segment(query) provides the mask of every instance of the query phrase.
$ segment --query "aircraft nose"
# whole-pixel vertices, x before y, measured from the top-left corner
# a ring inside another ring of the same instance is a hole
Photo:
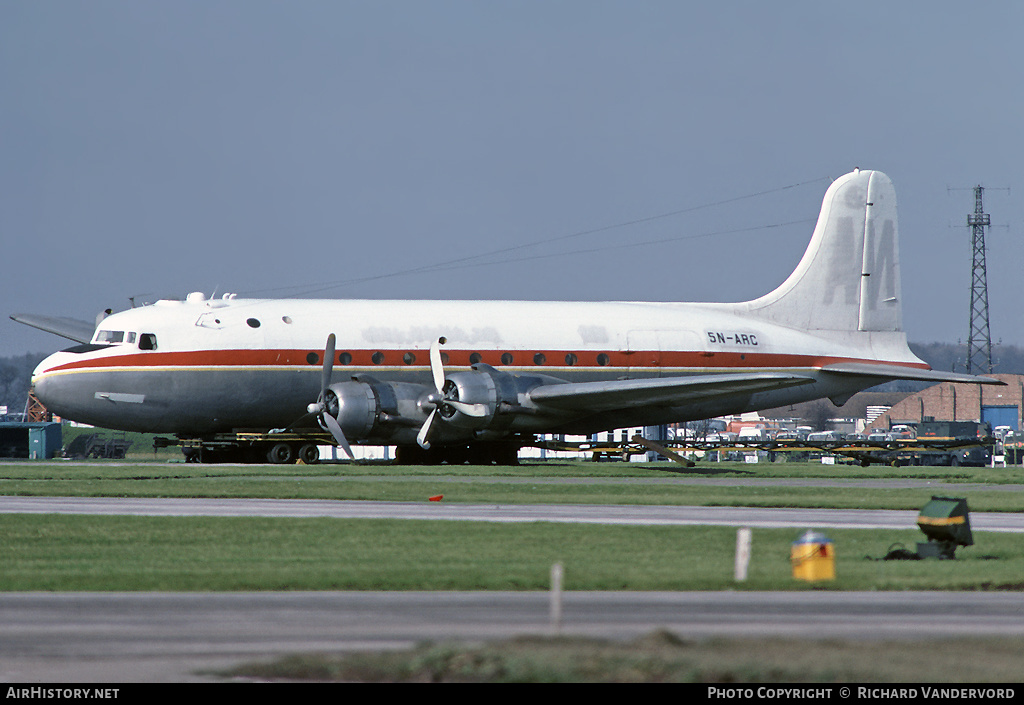
[[[62,352],[58,352],[50,355],[44,359],[34,368],[31,379],[33,383],[46,377],[54,369],[66,361],[67,353]]]
[[[50,411],[59,414],[63,396],[61,392],[61,375],[56,372],[57,368],[68,362],[68,353],[59,352],[50,355],[37,365],[31,376],[31,385],[38,400]]]
[[[31,376],[31,380],[33,384],[48,371],[54,367],[54,360],[55,354],[51,354],[42,360],[34,369]]]

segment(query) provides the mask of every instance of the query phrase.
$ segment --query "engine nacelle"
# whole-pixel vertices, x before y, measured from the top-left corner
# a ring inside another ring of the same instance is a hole
[[[325,412],[334,417],[349,440],[401,445],[417,443],[417,435],[435,407],[437,415],[431,437],[434,442],[446,443],[472,439],[500,438],[516,430],[529,430],[529,424],[524,422],[534,412],[520,405],[520,397],[539,384],[565,383],[559,380],[533,375],[529,376],[511,375],[482,363],[472,365],[472,370],[455,372],[446,376],[442,400],[432,388],[421,384],[398,382],[384,382],[367,375],[360,375],[348,381],[330,385],[325,392]]]
[[[352,439],[362,439],[368,437],[378,422],[381,407],[379,393],[373,385],[360,382],[349,381],[329,386],[325,394],[326,412],[337,419],[346,437]]]
[[[519,408],[520,379],[482,363],[472,365],[472,371],[453,373],[447,376],[443,391],[445,400],[439,405],[439,414],[446,423],[461,428],[474,430],[493,429],[502,429],[511,424],[513,416],[510,412]],[[445,401],[456,401],[474,406],[472,410],[461,409]]]
[[[335,417],[346,437],[353,440],[365,440],[371,438],[389,439],[398,431],[415,427],[422,422],[423,414],[419,407],[419,401],[425,392],[422,385],[383,382],[368,376],[361,376],[352,380],[330,385],[325,394],[326,412]]]

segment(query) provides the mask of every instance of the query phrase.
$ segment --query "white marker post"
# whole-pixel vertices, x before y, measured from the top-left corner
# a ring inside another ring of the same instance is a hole
[[[737,533],[735,565],[735,581],[740,582],[747,580],[748,569],[751,553],[752,532],[750,528],[740,528]]]
[[[554,563],[551,568],[550,618],[552,631],[557,636],[560,632],[562,617],[562,593],[563,567],[561,563]]]

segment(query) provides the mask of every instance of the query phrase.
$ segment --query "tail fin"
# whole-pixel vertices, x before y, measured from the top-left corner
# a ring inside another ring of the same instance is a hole
[[[812,330],[871,331],[902,331],[901,295],[895,191],[889,178],[881,172],[856,170],[836,180],[826,192],[813,236],[798,266],[782,285],[772,292],[746,304],[750,312],[782,325]]]

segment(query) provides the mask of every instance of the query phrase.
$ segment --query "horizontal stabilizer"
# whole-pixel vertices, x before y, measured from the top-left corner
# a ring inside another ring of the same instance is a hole
[[[96,328],[96,324],[69,318],[48,316],[33,314],[13,314],[9,317],[14,321],[81,343],[87,343],[91,341]]]
[[[858,363],[838,363],[822,367],[822,371],[826,372],[850,375],[872,377],[890,380],[914,380],[936,382],[948,382],[999,385],[1005,385],[1002,381],[993,378],[968,374],[911,368],[897,365]]]
[[[640,407],[652,405],[673,406],[716,397],[740,394],[750,394],[813,383],[814,378],[788,373],[757,372],[751,373],[707,375],[544,385],[529,391],[529,399],[539,406],[559,409],[596,412]]]

